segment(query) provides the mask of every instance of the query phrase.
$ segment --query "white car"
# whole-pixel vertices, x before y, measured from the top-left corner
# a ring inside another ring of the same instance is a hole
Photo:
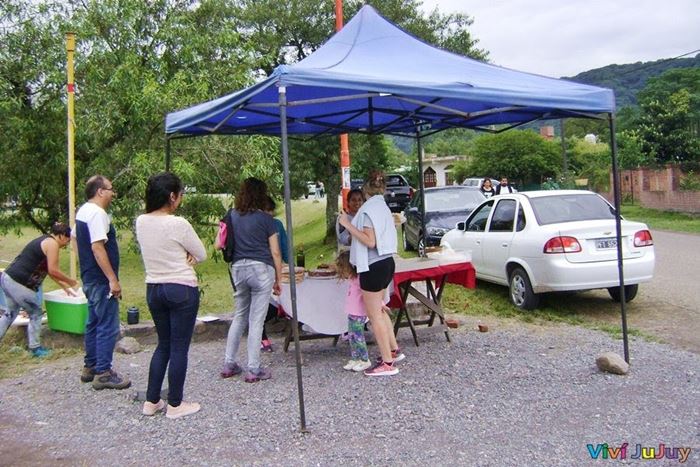
[[[305,194],[304,197],[307,198],[310,196],[315,196],[316,192],[316,186],[315,182],[306,182],[306,185],[307,189]]]
[[[537,307],[541,293],[606,288],[613,299],[620,301],[617,255],[616,226],[614,208],[601,196],[590,191],[568,190],[545,190],[501,195],[483,202],[462,222],[443,236],[441,246],[456,250],[470,250],[477,278],[490,282],[509,286],[511,302],[520,309],[529,310]],[[631,301],[637,294],[638,284],[653,279],[655,260],[652,236],[645,224],[623,220],[621,224],[625,290],[625,301]]]

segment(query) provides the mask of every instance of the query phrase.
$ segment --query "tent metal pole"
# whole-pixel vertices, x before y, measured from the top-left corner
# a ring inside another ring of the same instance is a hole
[[[287,99],[285,86],[278,87],[281,135],[281,143],[284,183],[284,194],[285,200],[286,222],[288,241],[288,256],[290,272],[289,276],[290,280],[290,291],[292,310],[292,326],[295,348],[297,379],[301,431],[306,432],[305,406],[304,400],[299,332],[297,313],[297,306],[296,283],[294,271],[295,269],[295,262],[292,221],[291,198],[291,186],[289,170],[289,158],[287,124]]]
[[[171,145],[170,136],[166,134],[165,145],[165,171],[170,171],[171,159]]]
[[[420,129],[416,130],[417,147],[418,155],[419,173],[420,203],[421,225],[421,229],[423,240],[423,251],[418,250],[421,257],[426,257],[426,253],[425,250],[427,246],[426,244],[425,219],[425,192],[423,168],[423,152],[422,139]],[[419,241],[420,243],[420,236]]]
[[[629,356],[628,333],[626,311],[626,302],[623,261],[621,223],[621,199],[619,173],[615,131],[615,122],[613,114],[609,112],[608,117],[610,136],[610,142],[612,157],[612,171],[613,181],[614,203],[616,214],[616,227],[617,249],[619,280],[619,292],[622,327],[624,358],[628,365],[630,361]]]
[[[563,172],[564,181],[567,185],[569,180],[568,173],[568,160],[566,147],[565,134],[565,119],[560,119],[561,137],[561,141],[563,164],[563,168],[562,166]]]

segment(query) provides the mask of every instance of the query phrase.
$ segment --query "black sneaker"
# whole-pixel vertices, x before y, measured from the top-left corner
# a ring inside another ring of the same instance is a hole
[[[111,369],[101,374],[96,374],[92,384],[94,390],[109,389],[125,389],[131,386],[131,381],[127,377],[119,375],[116,371]]]

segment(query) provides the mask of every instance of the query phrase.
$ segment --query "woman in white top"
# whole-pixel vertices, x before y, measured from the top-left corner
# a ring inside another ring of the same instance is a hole
[[[203,244],[188,221],[173,214],[180,204],[183,196],[183,184],[177,176],[164,171],[149,178],[146,190],[146,213],[136,219],[136,234],[145,266],[147,290],[147,301],[158,335],[158,345],[154,352],[150,364],[147,394],[143,409],[144,415],[154,415],[165,408],[165,402],[160,398],[161,388],[167,367],[169,388],[167,418],[177,418],[195,413],[200,409],[199,403],[182,401],[188,361],[188,353],[199,305],[200,296],[194,265],[206,259],[206,251]]]
[[[347,214],[342,214],[338,222],[349,231],[353,238],[350,251],[350,262],[356,267],[366,311],[373,329],[381,354],[381,359],[375,367],[364,372],[368,376],[390,376],[400,372],[393,362],[404,360],[405,356],[401,353],[395,338],[391,319],[387,313],[389,309],[384,306],[384,299],[387,289],[393,278],[395,266],[393,256],[397,251],[397,234],[392,215],[383,197],[386,186],[384,175],[380,172],[371,172],[363,187],[363,193],[367,199],[351,222]]]

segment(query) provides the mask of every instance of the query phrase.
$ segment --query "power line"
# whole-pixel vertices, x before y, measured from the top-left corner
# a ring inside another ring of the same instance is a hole
[[[619,76],[625,75],[630,73],[635,72],[654,66],[665,63],[669,61],[675,60],[695,53],[700,52],[700,49],[697,49],[674,57],[646,63],[636,68],[630,69],[623,72],[616,74]]]

